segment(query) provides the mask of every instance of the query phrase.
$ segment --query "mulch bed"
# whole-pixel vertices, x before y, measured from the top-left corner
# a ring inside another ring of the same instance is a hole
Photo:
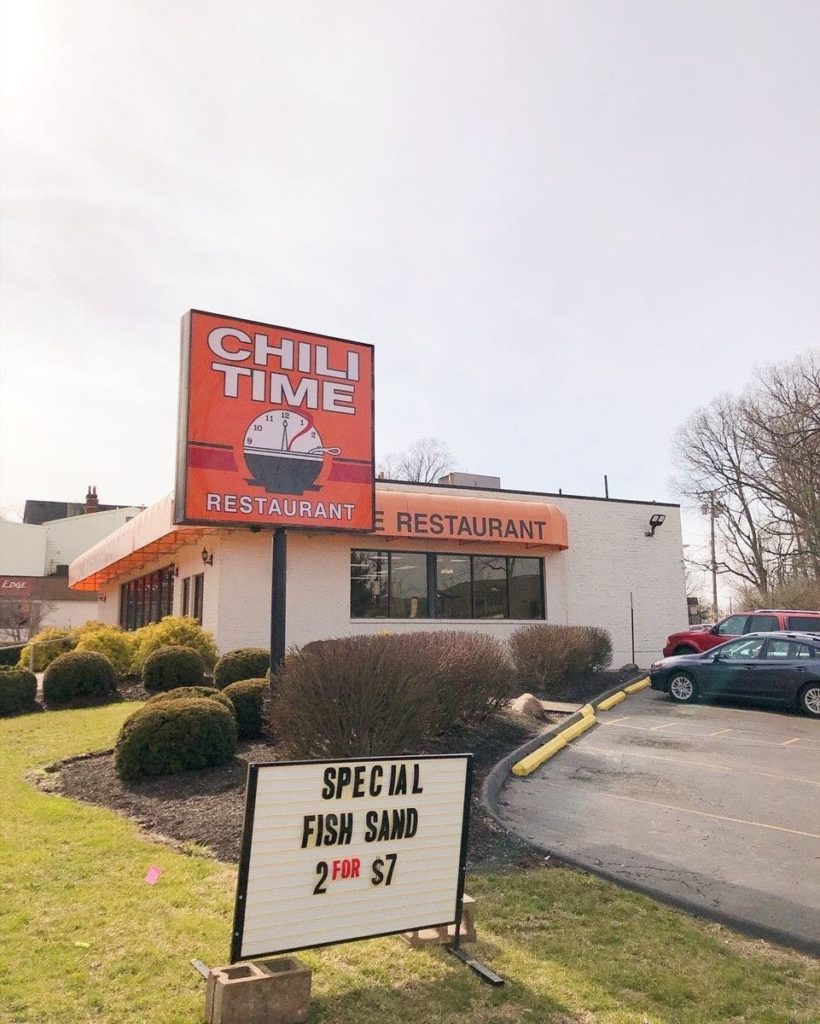
[[[242,742],[232,763],[219,767],[125,783],[115,775],[112,752],[80,756],[51,766],[43,787],[68,797],[111,808],[136,820],[145,830],[174,841],[206,847],[220,860],[238,862],[244,815],[244,791],[248,762],[276,761],[283,754],[273,741]],[[494,765],[514,749],[547,726],[545,722],[499,712],[477,727],[457,730],[430,743],[425,753],[474,753],[474,771],[468,865],[471,870],[507,870],[544,863],[543,856],[498,826],[482,809],[478,798],[483,780]],[[584,701],[619,682],[619,673],[597,673],[562,694],[550,692],[550,699]],[[147,696],[141,686],[133,686],[120,696],[133,700],[144,700]]]

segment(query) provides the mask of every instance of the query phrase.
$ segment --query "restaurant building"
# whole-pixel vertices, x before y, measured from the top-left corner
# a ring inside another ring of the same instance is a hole
[[[674,504],[501,489],[498,478],[452,474],[437,485],[377,480],[375,493],[376,531],[356,533],[292,529],[287,534],[286,641],[288,646],[344,635],[458,628],[505,638],[522,625],[534,622],[605,627],[612,635],[615,666],[634,660],[643,667],[660,655],[666,636],[687,624],[680,509]],[[241,524],[248,510],[226,493],[220,509],[236,518],[236,525],[175,525],[173,494],[155,504],[77,558],[69,568],[70,585],[76,590],[100,592],[98,618],[130,630],[168,614],[191,614],[214,633],[220,651],[269,644],[271,612],[271,531]],[[299,498],[282,498],[277,516],[299,515]]]

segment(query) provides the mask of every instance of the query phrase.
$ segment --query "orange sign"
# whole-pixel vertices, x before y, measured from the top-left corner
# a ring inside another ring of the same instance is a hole
[[[373,346],[200,311],[190,311],[182,320],[180,419],[176,487],[175,524],[279,526],[340,530],[372,530],[374,517]]]
[[[471,497],[460,495],[378,490],[375,529],[377,534],[393,538],[417,538],[478,543],[516,544],[563,549],[568,549],[568,527],[565,513],[555,506],[544,502]]]

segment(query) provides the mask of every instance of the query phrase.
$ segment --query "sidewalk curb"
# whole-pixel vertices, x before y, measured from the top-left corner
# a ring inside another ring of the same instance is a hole
[[[493,819],[503,826],[495,807],[496,800],[501,789],[509,778],[513,765],[559,736],[565,730],[587,717],[579,711],[569,716],[564,721],[550,727],[511,752],[495,765],[485,779],[480,792],[480,802]],[[593,709],[603,700],[610,696],[624,691],[624,686],[631,685],[644,677],[645,672],[634,673],[627,681],[604,692],[584,708],[591,706]]]

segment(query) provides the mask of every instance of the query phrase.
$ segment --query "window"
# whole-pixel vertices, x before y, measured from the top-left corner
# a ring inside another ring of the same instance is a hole
[[[816,657],[818,653],[807,644],[800,643],[783,638],[771,638],[768,642],[766,652],[766,659],[799,660]]]
[[[203,619],[204,585],[204,573],[200,573],[192,577],[193,581],[193,605],[192,614],[199,624],[202,625]]]
[[[753,637],[732,642],[727,644],[720,648],[719,654],[721,660],[750,660],[760,658],[762,649],[765,642],[765,637]]]
[[[820,633],[820,616],[802,616],[792,615],[787,618],[787,630]]]
[[[761,615],[750,615],[744,629],[744,633],[765,632],[778,631],[779,625],[777,617],[773,615]]]
[[[184,616],[188,616],[190,612],[191,582],[191,576],[183,578],[182,603],[181,614]]]
[[[536,619],[544,619],[544,592],[541,559],[483,555],[421,553],[417,552],[352,550],[350,566],[351,618]]]
[[[174,570],[172,566],[167,566],[161,569],[123,584],[120,591],[120,605],[119,624],[126,630],[133,630],[149,623],[159,621],[162,617],[173,614],[173,590]]]
[[[718,625],[715,631],[717,635],[730,636],[738,636],[743,634],[747,616],[743,615],[739,615],[730,617]]]

